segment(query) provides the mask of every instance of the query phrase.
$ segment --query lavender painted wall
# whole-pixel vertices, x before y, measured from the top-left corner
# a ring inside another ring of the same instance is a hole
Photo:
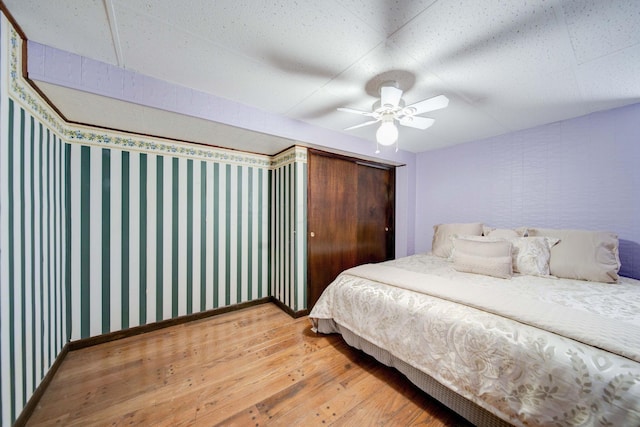
[[[446,222],[465,222],[480,221],[496,227],[536,226],[555,228],[570,228],[613,231],[618,234],[620,241],[621,275],[640,278],[640,103],[630,106],[598,113],[440,150],[421,153],[416,158],[416,252],[428,251],[431,247],[434,224]]]

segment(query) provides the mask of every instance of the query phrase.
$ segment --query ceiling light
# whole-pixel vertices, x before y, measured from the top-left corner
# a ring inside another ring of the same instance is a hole
[[[393,145],[397,141],[398,137],[398,130],[394,123],[393,117],[384,117],[380,126],[376,133],[376,139],[379,144],[386,146]]]
[[[379,128],[376,133],[376,153],[379,153],[379,145],[391,146],[396,143],[396,153],[398,150],[398,130],[396,123],[402,126],[410,127],[422,130],[429,128],[434,123],[434,119],[418,115],[447,107],[449,100],[445,95],[441,95],[426,99],[407,106],[402,98],[403,91],[398,87],[397,82],[391,82],[383,82],[380,87],[380,99],[374,103],[370,112],[356,109],[341,107],[337,110],[371,118],[370,120],[346,128],[343,130],[351,130],[380,123]]]

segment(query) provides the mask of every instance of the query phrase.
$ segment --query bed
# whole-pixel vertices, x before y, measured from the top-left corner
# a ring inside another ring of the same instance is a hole
[[[432,253],[415,255],[378,264],[363,265],[344,271],[324,292],[309,315],[316,333],[340,333],[347,343],[372,355],[384,364],[395,367],[426,392],[477,425],[640,426],[640,281],[618,276],[617,236],[580,231],[532,229],[516,232],[518,237],[496,233],[492,238],[486,227],[472,235],[461,235],[454,232],[439,233],[436,225]],[[545,243],[547,252],[526,248],[533,240]],[[504,248],[508,248],[509,274],[500,269],[506,266]],[[585,280],[582,275],[602,280]],[[526,268],[536,264],[532,272]]]

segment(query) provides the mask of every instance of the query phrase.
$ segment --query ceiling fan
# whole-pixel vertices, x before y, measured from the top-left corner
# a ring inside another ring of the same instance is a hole
[[[398,141],[398,130],[395,124],[396,120],[401,125],[424,130],[431,126],[435,120],[430,118],[418,116],[420,114],[444,108],[448,106],[449,101],[447,97],[442,95],[420,101],[407,106],[402,99],[403,91],[397,87],[397,83],[393,81],[381,83],[380,92],[380,99],[374,103],[371,112],[364,111],[348,108],[338,108],[339,111],[353,113],[372,118],[372,120],[343,129],[350,130],[382,122],[376,133],[376,140],[379,145],[392,145]],[[375,153],[380,153],[378,148]]]

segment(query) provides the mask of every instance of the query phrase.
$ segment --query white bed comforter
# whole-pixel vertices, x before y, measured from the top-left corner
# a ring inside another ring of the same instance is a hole
[[[516,276],[509,280],[456,272],[446,260],[426,255],[416,255],[370,267],[360,267],[344,272],[327,288],[310,313],[312,319],[331,319],[431,376],[449,388],[515,425],[585,425],[640,426],[640,281],[622,278],[618,284],[606,284],[562,279]]]

